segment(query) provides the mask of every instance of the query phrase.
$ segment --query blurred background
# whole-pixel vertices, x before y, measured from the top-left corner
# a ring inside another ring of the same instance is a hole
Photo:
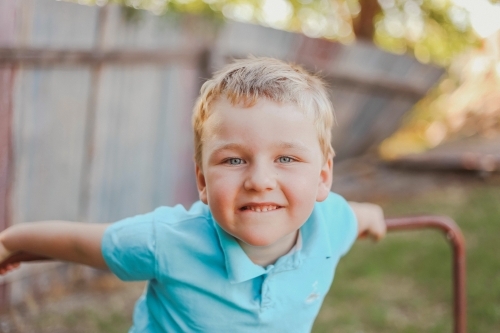
[[[469,332],[500,332],[500,262],[497,236],[500,232],[500,2],[484,0],[149,0],[109,1],[1,0],[0,5],[0,230],[15,223],[52,219],[97,222],[110,222],[152,210],[159,205],[190,204],[197,199],[192,156],[191,109],[203,81],[231,59],[252,55],[274,57],[295,62],[320,75],[328,82],[337,120],[332,136],[336,152],[333,189],[350,200],[375,202],[383,206],[387,217],[431,213],[452,216],[463,230],[467,242]],[[434,230],[391,234],[379,244],[361,239],[337,268],[337,276],[312,332],[452,332],[451,253],[445,238]],[[130,324],[133,305],[145,285],[141,283],[123,284],[107,273],[61,263],[24,264],[18,271],[0,279],[0,332],[126,332]]]

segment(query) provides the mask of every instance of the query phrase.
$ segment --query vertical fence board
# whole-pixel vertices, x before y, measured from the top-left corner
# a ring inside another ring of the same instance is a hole
[[[6,228],[9,224],[8,209],[9,200],[8,196],[11,173],[10,169],[11,163],[12,153],[11,138],[12,134],[11,130],[12,122],[12,92],[13,70],[10,68],[0,69],[0,231]]]
[[[11,130],[12,122],[12,91],[14,71],[12,68],[0,68],[0,231],[4,230],[10,223],[10,194],[11,174],[12,144],[11,140],[12,134]],[[7,284],[0,283],[0,308],[3,308],[8,303],[9,297],[9,289]]]
[[[13,88],[14,70],[13,66],[0,67],[0,232],[11,224],[10,187],[12,180],[12,138]],[[11,47],[15,45],[15,39],[18,9],[19,9],[19,3],[12,0],[0,1],[0,47]],[[0,282],[0,308],[6,307],[10,302],[11,289],[8,283]]]
[[[377,117],[373,122],[372,126],[372,130],[374,134],[379,133],[392,133],[396,131],[400,126],[400,124],[404,115],[414,105],[415,101],[397,96],[390,99],[388,104],[386,108],[381,109]],[[385,138],[377,137],[373,146]]]
[[[63,70],[25,69],[19,71],[16,85],[14,109],[14,118],[15,174],[15,185],[13,189],[14,203],[14,221],[27,221],[49,219],[59,219],[76,220],[78,211],[79,186],[83,149],[83,128],[89,85],[89,71],[84,69]]]
[[[182,31],[179,21],[170,20],[164,17],[155,16],[149,13],[142,11],[136,13],[141,16],[137,19],[132,18],[128,19],[124,16],[123,12],[120,6],[110,6],[109,16],[105,28],[105,39],[104,37],[105,48],[112,49],[143,49],[141,50],[163,49],[174,50],[179,48],[185,40],[183,40]]]
[[[166,142],[177,148],[176,160],[179,166],[174,177],[179,180],[175,184],[175,198],[176,202],[188,206],[198,199],[198,192],[196,188],[196,183],[194,175],[194,151],[193,132],[191,124],[191,117],[194,103],[199,93],[199,64],[193,64],[197,67],[191,66],[178,67],[177,74],[170,78],[170,87],[180,84],[179,88],[182,92],[182,97],[178,103],[178,107],[172,110],[178,110],[178,113],[171,112],[177,118],[175,123],[179,126],[176,135],[174,131],[170,130]],[[168,127],[174,128],[173,123]],[[169,92],[173,95],[173,89]]]
[[[17,46],[22,46],[58,48],[69,48],[80,49],[91,48],[94,43],[98,7],[83,6],[78,4],[61,1],[47,0],[21,0],[21,9],[18,13],[20,17],[19,28],[16,38],[16,42]]]
[[[186,181],[186,177],[181,175],[186,168],[186,162],[182,155],[187,147],[182,143],[191,142],[190,124],[184,120],[190,117],[191,110],[184,105],[180,96],[193,93],[183,90],[181,71],[175,67],[170,66],[159,70],[155,67],[145,66],[131,68],[110,66],[103,70],[100,94],[97,110],[95,156],[92,177],[90,215],[93,221],[112,221],[141,212],[146,212],[161,204],[174,204],[176,184]]]
[[[338,153],[340,153],[340,149],[345,146],[344,138],[349,134],[346,125],[351,123],[355,118],[363,100],[363,92],[355,89],[347,89],[344,87],[331,86],[330,93],[331,99],[334,109],[336,124],[333,129],[332,134],[332,144]]]
[[[293,57],[291,53],[295,45],[295,41],[299,35],[288,32],[260,26],[230,21],[224,27],[218,37],[214,48],[213,67],[219,68],[229,61],[233,57],[246,57],[250,55],[274,57],[282,59],[289,59]]]
[[[19,2],[14,0],[2,0],[0,3],[0,47],[11,47],[15,45],[16,26],[17,26],[19,10]]]

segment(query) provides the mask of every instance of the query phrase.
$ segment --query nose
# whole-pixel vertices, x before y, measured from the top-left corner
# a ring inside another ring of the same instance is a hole
[[[255,163],[252,167],[248,169],[248,173],[246,177],[244,182],[244,186],[245,190],[250,191],[258,191],[256,192],[271,190],[276,187],[276,174],[272,168],[261,163]]]

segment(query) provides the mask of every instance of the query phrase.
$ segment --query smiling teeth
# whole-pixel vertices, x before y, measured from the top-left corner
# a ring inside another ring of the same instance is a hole
[[[275,206],[269,206],[255,207],[249,206],[251,207],[247,207],[247,209],[257,212],[265,212],[277,209],[279,207]]]

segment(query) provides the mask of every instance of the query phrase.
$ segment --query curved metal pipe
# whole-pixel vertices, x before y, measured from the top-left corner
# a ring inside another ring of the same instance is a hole
[[[430,216],[411,216],[386,219],[387,231],[398,231],[405,230],[426,229],[431,228],[440,230],[445,234],[452,247],[453,257],[453,281],[454,315],[454,333],[466,333],[466,268],[465,241],[462,233],[455,221],[448,217],[444,216]]]

